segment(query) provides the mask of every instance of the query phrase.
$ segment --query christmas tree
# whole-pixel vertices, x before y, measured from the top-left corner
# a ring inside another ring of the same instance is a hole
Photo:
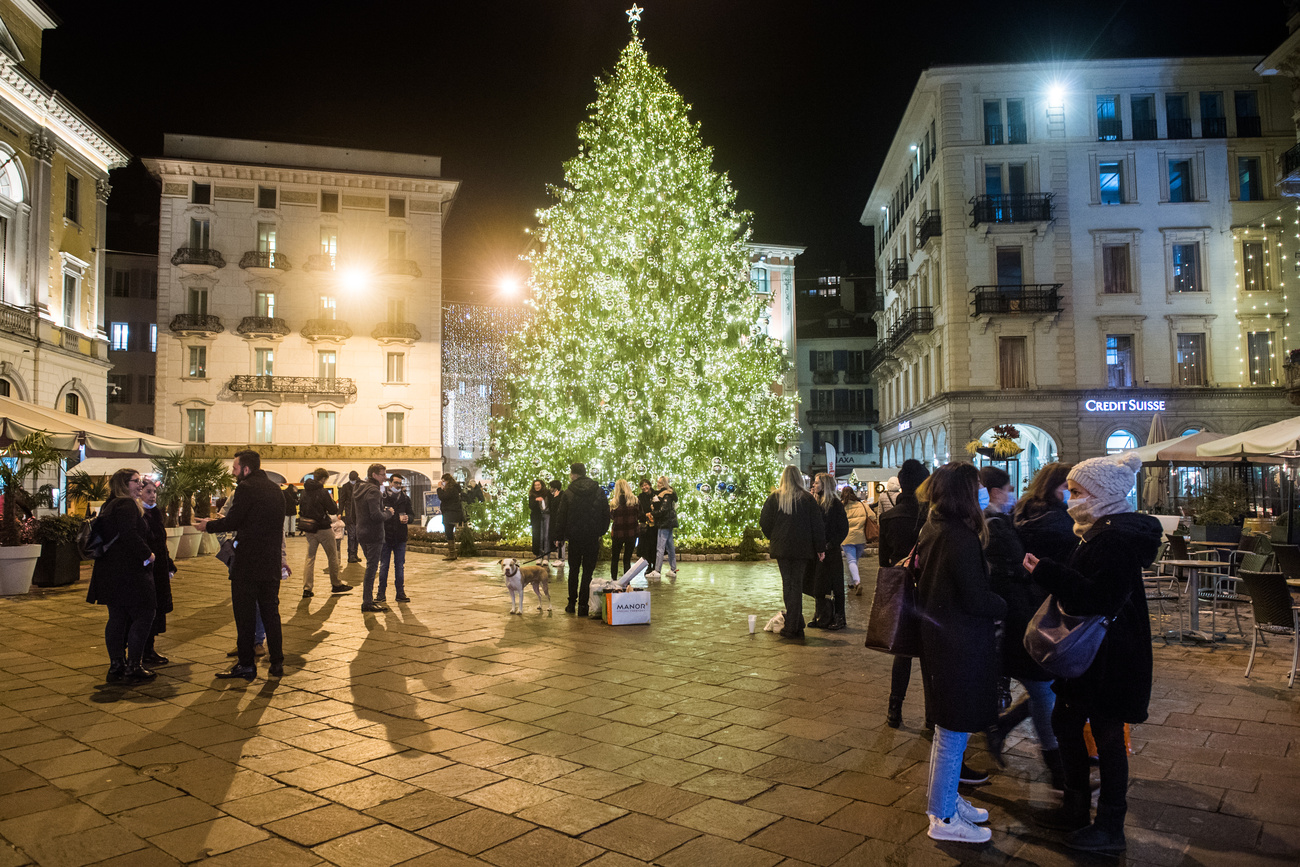
[[[483,462],[497,495],[492,522],[509,533],[526,523],[525,493],[533,479],[566,478],[570,462],[584,461],[592,478],[609,486],[618,478],[667,476],[679,496],[680,534],[733,536],[753,524],[798,435],[794,395],[776,385],[790,365],[785,345],[767,337],[758,324],[764,301],[750,279],[748,213],[737,211],[728,178],[711,167],[712,155],[681,96],[649,61],[631,13],[633,33],[611,76],[597,80],[598,93],[588,120],[579,125],[579,154],[565,165],[565,184],[550,191],[557,203],[539,213],[535,245],[530,254],[533,319],[511,344],[506,418],[498,419],[491,456]]]

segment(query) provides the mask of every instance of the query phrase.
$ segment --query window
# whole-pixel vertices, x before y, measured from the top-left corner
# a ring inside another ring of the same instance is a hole
[[[1005,143],[1005,136],[1002,125],[1001,100],[984,100],[984,105],[985,145],[995,145]]]
[[[1259,118],[1257,96],[1255,91],[1234,91],[1234,101],[1237,131],[1237,137],[1258,137],[1262,134],[1260,116]]]
[[[157,323],[149,323],[149,352],[157,352]]]
[[[136,281],[137,285],[144,287],[140,296],[154,301],[157,297],[157,275],[156,271],[150,270],[139,272],[139,277]]]
[[[1265,244],[1261,241],[1247,241],[1242,244],[1243,291],[1270,291],[1272,287],[1269,271],[1265,257]]]
[[[336,411],[319,411],[316,415],[316,438],[318,444],[336,444]]]
[[[1107,334],[1106,342],[1107,385],[1112,388],[1131,388],[1135,382],[1134,351],[1134,340],[1133,335]]]
[[[1223,138],[1227,136],[1227,127],[1224,109],[1223,96],[1222,92],[1202,92],[1199,94],[1202,131],[1202,138]]]
[[[126,374],[109,374],[108,380],[107,404],[131,404],[131,376]]]
[[[1022,251],[1020,247],[997,247],[996,252],[997,286],[1019,287],[1023,284]]]
[[[206,378],[206,346],[193,346],[189,348],[189,378]]]
[[[762,294],[771,294],[769,270],[765,268],[751,268],[751,281],[753,282],[755,292]]]
[[[406,218],[406,201],[405,197],[394,197],[390,196],[388,202],[388,216],[391,218]]]
[[[401,383],[405,382],[405,367],[404,369],[405,353],[386,353],[386,382],[391,383]]]
[[[333,296],[320,296],[320,312],[321,318],[333,320],[337,318],[336,298]]]
[[[1103,280],[1103,294],[1127,294],[1131,292],[1129,265],[1130,261],[1129,244],[1102,245]]]
[[[272,411],[266,410],[256,410],[254,413],[254,443],[273,443],[273,415]]]
[[[1132,139],[1137,140],[1153,140],[1157,138],[1157,126],[1155,110],[1155,96],[1150,94],[1132,96],[1130,100],[1132,125]]]
[[[269,187],[259,186],[257,193],[257,206],[261,209],[275,209],[277,206],[277,189],[274,187]]]
[[[337,371],[337,353],[333,350],[326,350],[317,352],[318,360],[317,376],[322,379],[332,380],[336,377]]]
[[[276,223],[258,222],[258,244],[257,248],[258,252],[267,253],[274,253],[276,249]]]
[[[156,380],[155,375],[142,375],[137,378],[139,389],[139,394],[138,398],[140,403],[151,405],[155,404],[156,384]]]
[[[845,430],[844,435],[844,452],[850,454],[866,454],[871,452],[871,431],[865,430]]]
[[[1247,332],[1247,342],[1250,384],[1267,386],[1274,384],[1273,365],[1273,332],[1269,331]]]
[[[1172,139],[1191,138],[1191,122],[1187,94],[1167,94],[1165,98],[1166,105],[1167,137]]]
[[[74,415],[79,415],[80,405],[80,399],[78,394],[74,393],[68,393],[65,397],[64,411],[69,414]]]
[[[68,172],[66,180],[65,218],[70,221],[75,223],[79,222],[79,179],[74,175]]]
[[[254,363],[254,375],[261,376],[272,376],[274,373],[274,349],[256,349]]]
[[[1017,99],[1008,99],[1006,103],[1007,125],[1007,139],[1009,144],[1024,144],[1027,140],[1027,125],[1025,119],[1024,101]]]
[[[1139,447],[1138,438],[1132,433],[1125,430],[1120,430],[1111,434],[1106,441],[1106,449],[1108,455],[1130,450],[1135,449]]]
[[[401,298],[389,298],[387,302],[387,321],[390,323],[401,323],[406,322],[406,306],[405,299]]]
[[[1003,337],[998,340],[999,358],[1000,387],[1004,389],[1022,389],[1029,387],[1029,381],[1027,365],[1026,337]]]
[[[406,259],[406,231],[389,231],[388,246],[388,258],[398,260]]]
[[[112,322],[110,325],[110,349],[117,351],[127,351],[130,347],[130,324],[123,322]]]
[[[258,291],[255,296],[255,310],[254,315],[258,317],[270,318],[274,318],[276,306],[274,292],[270,292]]]
[[[386,412],[386,444],[391,445],[399,445],[404,444],[404,413],[400,412]]]
[[[187,421],[187,442],[194,443],[202,443],[206,441],[205,437],[206,409],[186,409]]]
[[[196,204],[208,205],[211,204],[211,198],[212,188],[210,184],[202,184],[195,182],[191,186],[191,203]]]
[[[1177,385],[1182,386],[1205,386],[1207,382],[1205,343],[1205,333],[1178,333],[1176,339]]]
[[[834,391],[830,389],[814,389],[810,391],[809,408],[813,410],[832,410],[834,406]]]
[[[130,296],[130,271],[112,270],[109,275],[110,291],[112,297],[121,298],[126,298]]]
[[[1117,111],[1118,97],[1113,95],[1105,95],[1096,97],[1096,108],[1098,132],[1098,140],[1107,141],[1118,141],[1122,135],[1121,123]]]
[[[1187,160],[1169,160],[1168,165],[1168,202],[1190,202],[1195,200],[1194,190],[1192,186],[1191,163]]]
[[[190,218],[189,247],[196,250],[208,250],[210,246],[211,221]]]
[[[836,369],[834,365],[834,357],[832,351],[822,351],[810,350],[810,370],[813,372],[832,372]]]
[[[11,391],[12,387],[10,381],[6,379],[0,379],[0,396],[9,397],[11,396]]]
[[[63,327],[68,328],[76,328],[78,319],[78,281],[76,275],[64,273],[63,278]]]
[[[1239,194],[1240,201],[1258,201],[1263,199],[1263,188],[1259,157],[1243,157],[1237,159],[1237,167]]]
[[[827,444],[838,450],[839,448],[839,431],[823,431],[813,430],[813,447],[814,453],[818,453],[822,452]]]
[[[991,196],[1003,194],[1001,165],[985,165],[985,194]]]
[[[335,214],[339,213],[339,195],[335,192],[321,192],[320,208],[322,213],[331,213]]]
[[[338,231],[336,227],[330,226],[320,226],[320,254],[327,262],[330,269],[334,268],[338,250]]]
[[[1099,179],[1100,203],[1105,205],[1124,204],[1122,162],[1101,162],[1098,169]]]
[[[1203,288],[1200,277],[1199,245],[1195,243],[1174,244],[1172,248],[1173,292],[1201,292]]]
[[[205,289],[193,287],[189,289],[187,297],[187,313],[196,316],[206,316],[208,312],[208,291]]]

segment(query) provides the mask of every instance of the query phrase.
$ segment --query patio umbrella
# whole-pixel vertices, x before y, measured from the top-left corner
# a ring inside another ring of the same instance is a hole
[[[1161,466],[1146,469],[1146,480],[1142,490],[1142,501],[1148,509],[1164,501],[1167,489],[1167,473],[1165,468]],[[1162,418],[1159,413],[1154,413],[1147,439],[1148,444],[1166,442],[1167,436]]]

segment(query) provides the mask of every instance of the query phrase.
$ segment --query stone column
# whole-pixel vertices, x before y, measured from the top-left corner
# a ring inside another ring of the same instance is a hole
[[[28,151],[34,162],[30,180],[31,186],[31,212],[28,229],[27,284],[24,303],[35,306],[38,314],[48,312],[52,182],[51,165],[56,150],[55,141],[43,130],[28,135]]]
[[[103,339],[107,339],[105,324],[106,290],[105,280],[106,266],[106,246],[107,204],[112,188],[107,178],[96,179],[96,238],[95,257],[92,265],[95,282],[94,308],[92,319],[97,323],[97,336]]]

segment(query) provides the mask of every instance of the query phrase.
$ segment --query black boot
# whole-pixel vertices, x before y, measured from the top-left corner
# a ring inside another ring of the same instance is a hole
[[[1063,791],[1065,775],[1064,768],[1059,748],[1050,750],[1042,750],[1042,757],[1050,775],[1050,785],[1054,790]]]
[[[815,609],[813,619],[807,622],[805,628],[813,628],[817,629],[824,628],[826,624],[824,599],[819,597],[815,599]]]
[[[1074,832],[1091,826],[1091,792],[1079,792],[1066,789],[1063,794],[1063,801],[1061,806],[1052,810],[1040,812],[1034,816],[1035,823],[1044,828],[1068,832]]]
[[[130,683],[145,683],[153,680],[157,677],[156,672],[143,668],[138,661],[133,663],[128,662],[124,674],[124,680]]]
[[[107,673],[106,682],[111,683],[119,682],[123,680],[126,672],[126,664],[124,658],[119,657],[111,660],[110,666]]]
[[[1115,808],[1099,803],[1095,822],[1066,836],[1064,843],[1072,849],[1116,855],[1123,853],[1126,848],[1126,840],[1124,830],[1126,807]]]
[[[900,727],[902,721],[901,712],[904,698],[891,695],[889,699],[886,722],[888,727],[896,729]]]

